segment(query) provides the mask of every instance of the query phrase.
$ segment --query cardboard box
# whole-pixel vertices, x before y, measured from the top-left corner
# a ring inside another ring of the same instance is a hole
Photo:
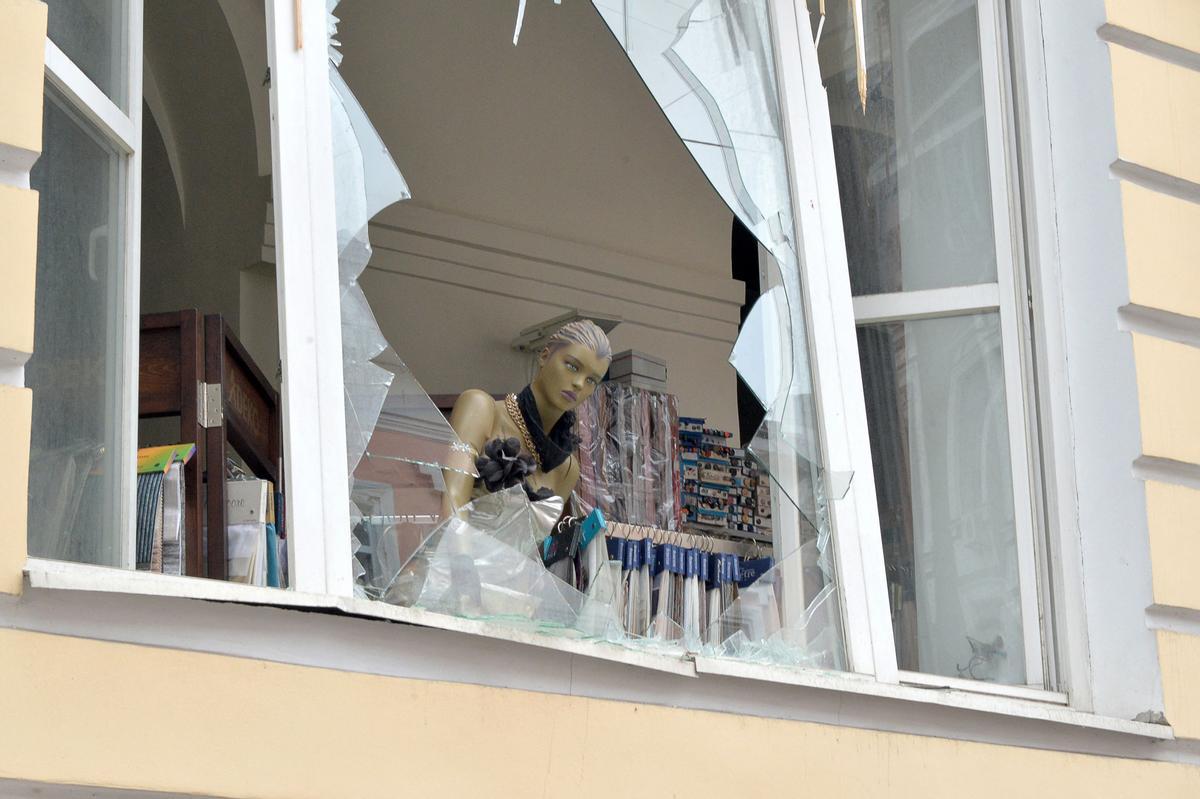
[[[615,354],[610,365],[609,374],[610,379],[650,390],[662,391],[666,389],[667,377],[667,363],[660,358],[633,350],[627,350]]]

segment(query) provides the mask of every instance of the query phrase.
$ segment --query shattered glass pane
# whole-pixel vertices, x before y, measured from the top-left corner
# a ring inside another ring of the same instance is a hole
[[[440,497],[435,500],[443,466],[474,474],[473,465],[457,435],[384,336],[358,280],[372,255],[367,228],[372,217],[391,203],[411,197],[408,186],[378,133],[338,71],[342,56],[336,48],[336,0],[326,0],[329,13],[331,115],[341,313],[348,471],[351,483],[351,515],[355,581],[362,592],[383,574],[388,574],[405,550],[414,551],[411,538],[441,521]],[[396,516],[397,504],[402,504],[406,516]],[[409,503],[406,493],[418,495]]]
[[[630,4],[595,2],[678,133],[718,192],[770,253],[761,296],[730,357],[767,410],[763,425],[748,447],[789,502],[773,510],[779,520],[770,556],[751,545],[719,543],[729,551],[711,552],[714,539],[615,523],[564,559],[555,559],[545,536],[560,533],[561,501],[532,502],[520,486],[478,498],[451,515],[442,509],[443,467],[475,474],[469,454],[396,353],[389,348],[356,281],[370,255],[366,221],[383,206],[408,194],[397,169],[333,67],[334,119],[346,363],[348,458],[351,468],[356,582],[362,594],[389,602],[467,618],[484,619],[555,635],[594,639],[680,656],[690,652],[817,668],[845,668],[845,658],[827,507],[833,481],[822,471],[785,152],[765,0],[702,0],[682,6],[668,0]],[[675,515],[633,479],[620,507],[645,511],[642,522],[669,527]],[[592,486],[592,504],[601,508],[611,492]]]
[[[764,422],[746,448],[767,471],[778,492],[789,499],[798,515],[776,521],[775,552],[785,562],[800,555],[801,541],[809,534],[822,544],[815,566],[830,589],[820,603],[834,609],[833,623],[839,634],[824,636],[841,646],[832,556],[827,549],[829,535],[828,502],[846,494],[852,474],[826,475],[816,420],[816,407],[794,229],[788,169],[766,0],[698,0],[684,4],[663,0],[631,4],[610,0],[592,1],[710,183],[770,255],[765,273],[759,276],[763,291],[744,324],[729,360],[765,408]],[[806,75],[814,91],[821,91],[818,75]],[[832,661],[842,663],[841,649]],[[814,46],[802,37],[801,46]]]

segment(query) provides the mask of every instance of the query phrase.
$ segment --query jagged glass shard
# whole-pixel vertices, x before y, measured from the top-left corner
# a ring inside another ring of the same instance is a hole
[[[820,551],[817,539],[810,539],[789,556],[779,561],[749,586],[738,589],[735,599],[709,624],[701,654],[772,665],[839,670],[846,669],[844,642],[837,586],[830,560]]]
[[[806,327],[795,243],[788,168],[769,27],[769,15],[766,0],[699,0],[683,4],[669,0],[632,4],[606,0],[594,0],[594,5],[716,191],[770,254],[768,274],[763,275],[763,294],[744,325],[730,360],[767,410],[763,426],[749,447],[783,494],[814,524],[824,519],[823,504],[836,493],[821,485],[823,456],[818,435]],[[822,91],[818,76],[805,76],[814,91]],[[816,473],[816,480],[798,476]]]
[[[443,466],[475,475],[472,458],[452,428],[397,353],[390,347],[358,282],[370,259],[369,220],[386,206],[411,196],[406,181],[363,109],[337,70],[342,58],[336,38],[337,18],[332,14],[339,0],[327,0],[330,63],[329,68],[331,124],[341,313],[348,474],[350,479],[352,539],[356,542],[353,568],[356,589],[369,596],[383,575],[390,575],[442,521],[440,492]]]
[[[791,382],[792,359],[787,299],[781,287],[776,286],[760,296],[744,321],[730,356],[729,361],[765,409],[782,407],[784,396]]]

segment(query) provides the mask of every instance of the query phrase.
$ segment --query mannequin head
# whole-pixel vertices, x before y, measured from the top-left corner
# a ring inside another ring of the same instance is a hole
[[[591,320],[580,320],[565,325],[554,334],[539,354],[537,371],[531,385],[536,398],[561,412],[572,411],[590,397],[608,369],[612,356],[611,346],[605,333]]]

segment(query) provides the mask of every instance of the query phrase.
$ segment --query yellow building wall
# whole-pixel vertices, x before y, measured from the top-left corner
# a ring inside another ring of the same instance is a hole
[[[1200,183],[1200,71],[1168,63],[1153,46],[1145,52],[1118,45],[1110,45],[1119,158],[1195,183]],[[1126,183],[1121,187],[1131,303],[1190,317],[1200,330],[1200,205],[1145,187]],[[1143,454],[1200,466],[1200,348],[1141,334],[1132,335],[1136,366]],[[1200,492],[1188,487],[1151,481],[1145,484],[1155,603],[1200,612]],[[1157,634],[1165,713],[1177,736],[1200,740],[1200,636],[1161,631]],[[1106,0],[1109,23],[1200,54],[1200,3],[1195,0]]]
[[[42,100],[47,6],[39,0],[0,0],[0,106],[4,111],[0,116],[0,143],[40,154],[42,137]]]
[[[1200,52],[1200,14],[1195,0],[1105,0],[1108,22],[1171,44],[1195,51]]]
[[[606,799],[616,796],[770,796],[963,798],[1200,796],[1200,767],[1050,752],[629,703],[356,674],[228,657],[7,630],[0,632],[0,687],[0,777],[255,798],[442,796],[553,796]]]
[[[0,315],[0,350],[27,355],[33,352],[35,286],[36,282],[38,195],[35,191],[0,184],[0,242],[4,243],[0,255],[0,285],[4,286],[5,310]]]
[[[42,104],[47,6],[38,0],[0,0],[0,146],[0,159],[18,149],[32,155],[41,151]],[[0,284],[3,288],[3,310],[0,314],[0,357],[8,367],[23,364],[33,349],[38,193],[22,188],[0,184]],[[22,586],[22,570],[26,555],[26,515],[32,393],[26,388],[0,385],[0,593],[18,594]]]
[[[1129,281],[1130,303],[1200,318],[1200,205],[1153,191],[1131,183],[1123,183],[1121,187]]]

